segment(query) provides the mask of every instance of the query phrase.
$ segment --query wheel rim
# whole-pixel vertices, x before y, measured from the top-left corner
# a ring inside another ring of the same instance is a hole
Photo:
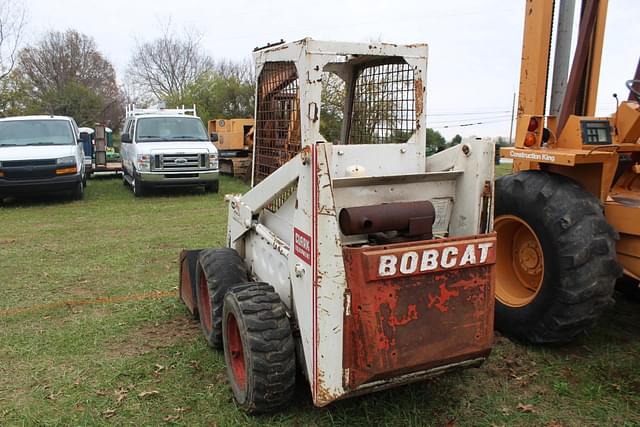
[[[228,313],[226,325],[227,331],[226,342],[228,349],[230,363],[235,383],[242,389],[245,389],[246,383],[246,375],[244,354],[242,341],[236,318],[232,313]]]
[[[533,301],[541,289],[544,275],[544,256],[541,245],[535,233],[527,223],[518,217],[511,215],[503,215],[496,218],[494,222],[494,227],[497,234],[497,258],[496,299],[503,304],[512,307],[522,307]]]
[[[201,271],[198,285],[199,289],[198,295],[199,301],[199,314],[207,333],[211,333],[212,329],[211,303],[209,295],[206,277]]]

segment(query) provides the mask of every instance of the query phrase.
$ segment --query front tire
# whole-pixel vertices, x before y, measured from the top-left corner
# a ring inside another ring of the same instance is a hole
[[[618,235],[607,222],[597,199],[574,182],[564,176],[538,171],[527,171],[499,178],[496,183],[495,229],[498,235],[497,250],[496,307],[495,316],[496,326],[503,334],[536,344],[570,341],[592,327],[605,309],[611,304],[615,282],[622,272],[616,261],[615,244]]]
[[[218,181],[214,181],[216,182],[209,183],[205,185],[205,192],[210,193],[217,193],[219,190],[219,183]]]
[[[268,412],[281,408],[291,401],[295,388],[296,370],[294,341],[285,308],[279,296],[271,286],[263,283],[256,283],[251,286],[230,290],[224,298],[223,321],[224,352],[228,378],[236,401],[243,410],[251,414]]]
[[[81,179],[76,185],[73,191],[72,195],[74,200],[82,200],[84,197],[84,190],[85,188]]]
[[[146,195],[147,191],[147,190],[145,186],[140,180],[136,178],[135,173],[132,179],[132,190],[135,197],[142,197]]]

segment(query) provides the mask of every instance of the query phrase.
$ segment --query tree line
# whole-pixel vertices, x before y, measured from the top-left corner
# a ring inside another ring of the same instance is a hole
[[[0,117],[33,114],[50,114],[74,117],[80,126],[92,126],[96,123],[104,123],[117,131],[124,115],[125,105],[131,102],[143,107],[163,100],[168,107],[197,103],[199,116],[204,120],[214,118],[249,117],[253,115],[254,78],[252,63],[248,60],[237,62],[226,60],[215,60],[202,49],[199,33],[187,32],[176,35],[169,24],[165,27],[161,36],[151,41],[138,42],[128,64],[124,78],[118,79],[113,65],[98,48],[93,38],[74,29],[45,32],[33,44],[24,44],[23,39],[26,29],[25,9],[19,0],[0,0]]]
[[[26,26],[25,10],[20,0],[0,0],[0,117],[33,114],[50,114],[74,117],[80,126],[92,126],[96,123],[103,123],[118,131],[123,118],[126,103],[143,107],[162,101],[169,107],[197,104],[199,116],[205,121],[216,118],[249,118],[254,112],[255,76],[251,60],[237,61],[214,59],[202,49],[200,33],[186,30],[177,35],[168,23],[157,39],[137,42],[122,79],[118,79],[113,65],[98,48],[93,38],[74,29],[44,32],[37,41],[31,44],[22,44]],[[321,130],[328,140],[338,140],[345,93],[337,78],[324,82]],[[429,155],[460,142],[461,138],[458,134],[448,143],[438,131],[427,129],[426,147]],[[377,122],[392,119],[376,117]],[[399,135],[398,140],[406,140],[405,135]]]

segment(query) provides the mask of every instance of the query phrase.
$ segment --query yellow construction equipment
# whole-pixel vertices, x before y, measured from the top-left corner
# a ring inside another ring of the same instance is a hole
[[[250,179],[253,143],[254,123],[254,119],[216,119],[208,121],[208,129],[211,139],[218,150],[219,154],[219,166],[221,174],[231,175],[246,180]]]
[[[575,0],[562,0],[557,5],[558,26],[549,110],[545,112],[555,2],[547,0],[526,0],[526,6],[516,138],[514,147],[501,149],[501,156],[513,159],[513,174],[498,180],[496,184],[495,229],[498,234],[498,251],[496,293],[496,326],[509,336],[536,343],[569,341],[589,329],[612,300],[616,280],[624,273],[626,284],[637,293],[640,267],[640,62],[633,78],[625,83],[630,92],[628,100],[619,103],[617,110],[611,117],[595,117],[595,107],[607,8],[607,0],[583,0],[577,43],[570,71],[569,62]]]

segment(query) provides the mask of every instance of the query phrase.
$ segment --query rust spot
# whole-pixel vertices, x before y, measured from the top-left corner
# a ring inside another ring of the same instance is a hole
[[[440,295],[436,296],[429,294],[428,299],[429,299],[428,308],[431,308],[435,305],[436,308],[443,313],[448,311],[448,307],[446,305],[447,301],[452,297],[457,297],[459,294],[459,292],[455,290],[450,291],[447,289],[445,284],[441,284],[439,288],[440,292]]]
[[[423,109],[423,100],[425,88],[424,89],[423,83],[421,78],[417,78],[414,83],[415,87],[416,99],[416,118],[417,118],[422,115]]]

